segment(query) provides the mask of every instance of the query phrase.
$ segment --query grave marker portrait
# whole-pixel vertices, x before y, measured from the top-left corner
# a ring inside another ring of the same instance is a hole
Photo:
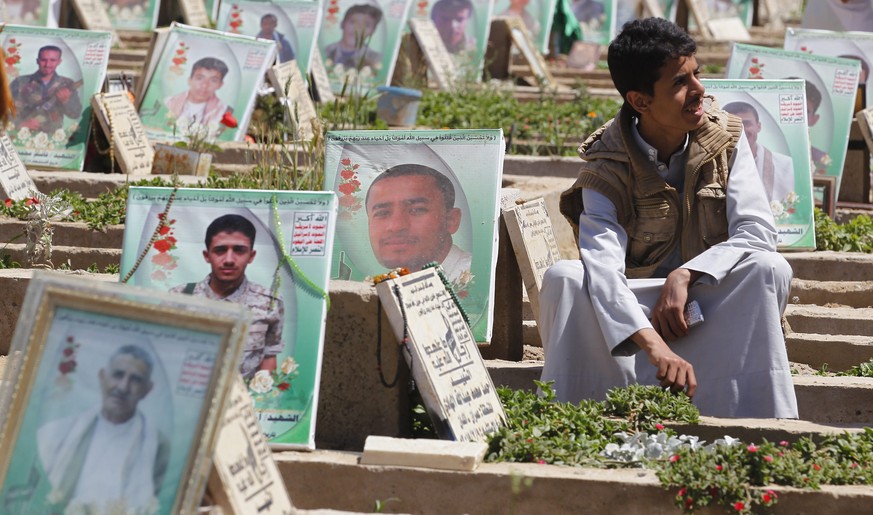
[[[336,240],[330,277],[360,281],[399,266],[415,272],[430,262],[440,262],[468,314],[476,341],[489,341],[491,337],[500,189],[505,146],[501,130],[384,131],[330,131],[326,136],[325,189],[337,192],[339,208]]]
[[[774,217],[779,236],[777,242],[780,249],[811,250],[815,248],[812,178],[809,155],[809,139],[806,118],[806,88],[803,80],[737,80],[703,79],[706,90],[715,96],[721,108],[741,118],[763,184],[764,192]]]
[[[265,435],[274,447],[313,449],[327,302],[327,291],[336,216],[336,196],[331,192],[189,189],[130,187],[120,272],[122,281],[166,292],[178,292],[247,305],[254,316],[238,369],[246,383]]]
[[[275,61],[276,45],[271,41],[173,23],[170,28],[156,35],[150,60],[145,67],[140,83],[138,110],[147,136],[154,142],[200,139],[213,143],[224,141],[242,141],[254,107],[257,90],[269,66]]]
[[[142,31],[147,32],[153,30],[157,25],[158,16],[161,0],[99,0],[108,14],[109,19],[116,30],[125,31]]]
[[[839,182],[842,175],[846,157],[850,126],[852,122],[858,82],[861,68],[860,61],[744,44],[734,44],[725,74],[728,79],[801,79],[805,80],[812,171],[814,176],[832,176],[837,178],[836,194],[839,199]]]
[[[534,50],[543,54],[548,53],[549,37],[555,10],[556,0],[495,0],[492,17],[502,17],[518,19],[527,30],[534,45]]]
[[[242,306],[177,295],[170,296],[118,284],[37,271],[30,282],[16,331],[0,397],[3,406],[0,460],[0,505],[6,513],[193,513],[202,498],[224,406],[250,317]]]
[[[91,124],[91,108],[89,99],[102,88],[108,64],[111,34],[106,32],[6,25],[0,36],[0,40],[6,56],[4,64],[16,110],[11,128],[7,132],[23,162],[31,167],[81,171]]]
[[[58,27],[58,19],[57,4],[52,0],[4,0],[0,5],[0,18],[4,23],[13,24],[47,27]]]

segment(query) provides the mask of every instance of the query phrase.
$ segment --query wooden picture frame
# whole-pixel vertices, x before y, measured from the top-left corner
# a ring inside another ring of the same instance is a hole
[[[104,512],[193,513],[200,503],[209,474],[215,443],[251,315],[242,306],[179,295],[158,294],[126,285],[37,270],[31,280],[15,332],[0,398],[0,444],[0,505],[5,513],[58,513],[68,510]]]
[[[832,176],[817,176],[813,178],[814,204],[824,212],[833,220],[835,216],[836,206],[836,198],[835,198],[837,178]],[[822,197],[819,201],[819,189],[822,193]]]

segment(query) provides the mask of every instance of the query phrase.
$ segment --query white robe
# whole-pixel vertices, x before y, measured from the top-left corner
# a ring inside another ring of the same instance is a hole
[[[699,387],[693,401],[704,415],[727,417],[797,418],[797,407],[780,323],[787,299],[792,273],[789,264],[776,251],[776,227],[745,135],[740,139],[726,192],[730,239],[702,253],[681,266],[705,273],[689,291],[689,300],[699,301],[705,322],[690,329],[688,335],[669,344],[670,348],[693,365]],[[583,189],[585,211],[580,218],[580,241],[581,261],[560,261],[546,272],[540,294],[540,332],[546,354],[542,381],[554,381],[557,399],[574,403],[586,398],[603,399],[608,388],[636,383],[657,384],[656,370],[629,337],[643,328],[651,328],[649,313],[658,298],[664,279],[626,279],[624,274],[627,234],[618,223],[615,207],[604,195]],[[668,166],[660,166],[662,175],[673,185],[684,172],[684,156],[673,156]],[[637,142],[655,162],[657,152],[637,136]]]

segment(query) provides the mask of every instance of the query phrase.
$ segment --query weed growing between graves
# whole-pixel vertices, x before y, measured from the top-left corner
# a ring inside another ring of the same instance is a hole
[[[674,493],[676,506],[686,512],[712,505],[721,505],[731,513],[748,513],[764,511],[778,501],[778,494],[766,487],[776,485],[818,489],[822,485],[873,485],[873,429],[826,437],[819,444],[804,436],[791,445],[788,441],[747,444],[726,436],[706,446],[695,437],[679,436],[659,422],[665,420],[696,423],[698,412],[684,396],[671,394],[659,388],[638,386],[612,390],[604,402],[584,401],[577,405],[556,402],[550,384],[537,383],[544,395],[502,388],[498,390],[508,418],[508,425],[490,437],[487,461],[503,461],[602,467],[642,467],[653,469],[664,487]]]
[[[817,250],[825,250],[869,253],[873,252],[873,219],[865,214],[860,214],[846,224],[839,224],[835,222],[824,212],[816,207],[815,212],[815,233]]]

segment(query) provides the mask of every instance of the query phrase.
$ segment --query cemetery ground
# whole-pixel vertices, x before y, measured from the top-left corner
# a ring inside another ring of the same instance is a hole
[[[380,384],[376,370],[376,293],[369,284],[332,280],[316,436],[318,451],[273,453],[285,480],[292,499],[298,508],[365,512],[378,507],[381,511],[407,513],[540,513],[545,512],[638,513],[675,513],[678,485],[666,490],[653,469],[572,467],[542,464],[538,461],[571,461],[552,450],[550,454],[509,457],[520,462],[483,463],[474,471],[441,470],[426,466],[377,466],[358,463],[368,435],[412,436],[412,403],[405,388],[408,370],[396,366],[399,357],[393,336],[385,329],[381,360],[388,378],[400,373],[399,387],[388,389]],[[651,418],[643,429],[656,434],[658,423],[677,434],[694,435],[709,443],[728,435],[747,443],[766,448],[764,442],[820,441],[825,435],[859,431],[873,420],[873,378],[814,375],[819,370],[842,371],[873,358],[873,255],[864,253],[804,252],[786,254],[796,273],[786,317],[791,328],[786,337],[790,360],[807,374],[794,376],[801,421],[700,419],[697,423],[669,421],[670,416]],[[541,348],[531,312],[525,300],[508,239],[503,233],[498,261],[495,337],[490,346],[480,346],[495,385],[506,385],[518,391],[531,391],[541,369]],[[557,195],[571,182],[576,170],[576,158],[507,156],[503,186],[519,190],[521,198],[545,197],[562,257],[573,257],[575,245],[568,225],[557,215]],[[57,223],[55,229],[53,262],[79,271],[91,267],[103,271],[119,261],[123,225],[109,224],[101,231],[90,230],[84,223]],[[759,502],[772,490],[779,500],[770,510],[779,513],[863,512],[873,499],[870,486],[823,485],[819,489],[771,486],[749,490]],[[91,199],[129,180],[120,174],[32,172],[40,191],[67,188]],[[0,349],[5,355],[31,271],[24,269],[0,270],[5,292],[0,321],[4,336]],[[6,218],[0,226],[5,242],[22,232],[22,222]],[[512,428],[526,437],[519,442],[523,449],[532,440],[562,439]],[[869,444],[856,443],[860,466],[869,467]],[[21,261],[22,244],[10,243],[6,248],[12,261]],[[118,281],[117,274],[90,274],[95,280]],[[588,422],[608,420],[599,414],[587,417]],[[737,512],[732,505],[707,509]],[[435,492],[453,492],[435,500]],[[544,450],[545,443],[531,448]]]

